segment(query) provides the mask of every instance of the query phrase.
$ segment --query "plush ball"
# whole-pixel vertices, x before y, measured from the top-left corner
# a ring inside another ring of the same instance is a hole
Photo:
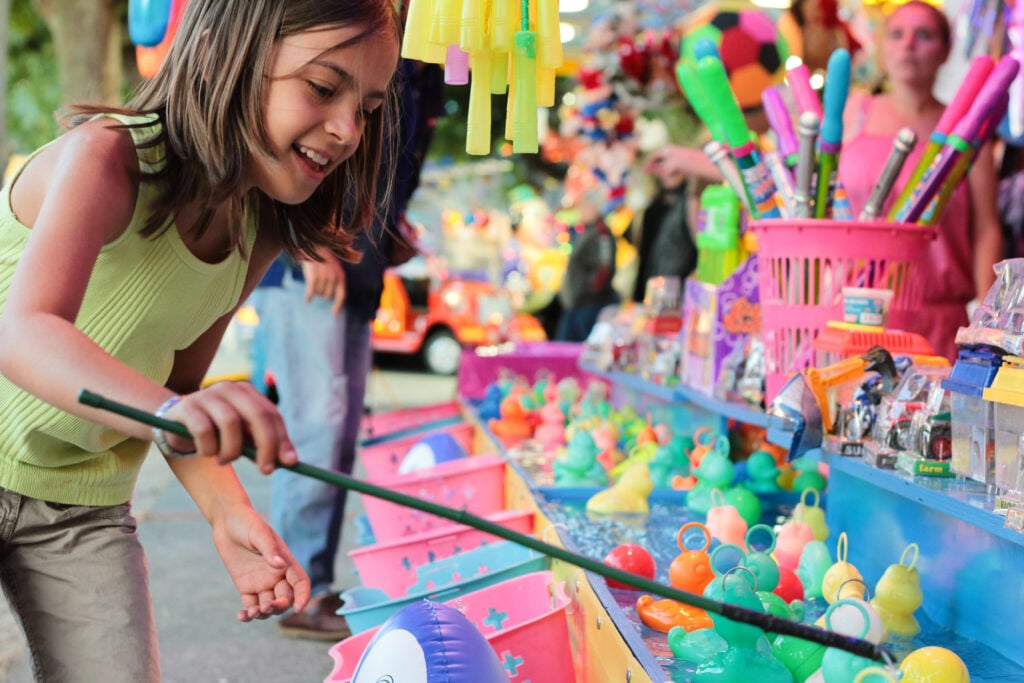
[[[412,446],[406,454],[399,467],[398,473],[402,474],[429,468],[444,462],[466,457],[467,454],[461,445],[452,435],[443,432],[427,436]]]
[[[706,10],[698,11],[685,28],[680,47],[680,58],[696,63],[695,46],[701,39],[707,39],[716,45],[733,92],[741,109],[760,105],[762,92],[769,86],[782,83],[785,73],[785,63],[790,54],[787,41],[778,30],[774,21],[766,14],[755,9],[720,10],[708,5]]]
[[[360,659],[351,683],[378,683],[382,681],[415,681],[425,683],[508,683],[508,677],[498,657],[486,639],[468,618],[454,608],[427,599],[408,605],[389,618],[372,639]]]

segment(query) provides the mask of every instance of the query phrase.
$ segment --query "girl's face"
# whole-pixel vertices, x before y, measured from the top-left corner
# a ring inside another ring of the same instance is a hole
[[[934,12],[927,7],[911,4],[897,9],[889,18],[885,25],[885,34],[883,44],[883,59],[890,78],[896,81],[932,87],[939,68],[948,56],[949,48]]]
[[[279,41],[271,58],[263,104],[263,118],[272,153],[269,157],[262,154],[253,155],[246,181],[275,200],[291,205],[305,202],[325,178],[354,153],[360,143],[367,116],[383,105],[387,88],[398,61],[398,44],[394,34],[374,33],[341,48],[336,47],[364,32],[363,26],[347,26],[342,28],[332,27],[292,35]]]

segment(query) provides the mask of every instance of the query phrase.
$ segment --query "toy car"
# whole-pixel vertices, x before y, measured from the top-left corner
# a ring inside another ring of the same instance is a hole
[[[427,268],[416,259],[398,268],[389,269],[385,274],[381,304],[372,326],[372,346],[375,351],[402,354],[420,354],[427,369],[435,374],[452,375],[457,371],[463,348],[494,345],[512,341],[541,341],[547,338],[539,322],[532,315],[514,312],[511,296],[484,279],[448,272],[438,268]]]

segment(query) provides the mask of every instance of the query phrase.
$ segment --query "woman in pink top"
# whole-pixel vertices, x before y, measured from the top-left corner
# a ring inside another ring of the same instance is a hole
[[[943,12],[919,0],[912,0],[894,10],[885,22],[881,54],[889,85],[886,93],[875,96],[850,94],[845,113],[843,150],[838,171],[857,215],[866,202],[890,152],[895,135],[903,127],[913,128],[919,142],[905,164],[889,198],[890,203],[905,185],[945,107],[932,95],[937,72],[951,51],[950,25]],[[936,353],[954,360],[957,352],[954,340],[958,327],[968,325],[966,306],[972,299],[984,297],[994,279],[993,265],[1002,257],[1002,239],[996,206],[996,178],[991,145],[986,145],[980,152],[965,183],[960,184],[937,224],[938,234],[922,264],[927,276],[923,309],[903,326],[926,337]]]

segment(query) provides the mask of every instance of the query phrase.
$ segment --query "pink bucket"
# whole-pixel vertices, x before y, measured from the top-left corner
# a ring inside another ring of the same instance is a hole
[[[495,513],[505,508],[504,492],[506,462],[499,455],[480,455],[445,462],[424,470],[382,478],[368,478],[371,483],[391,490],[478,515]],[[362,502],[377,543],[429,531],[450,524],[450,520],[370,496],[363,495]]]
[[[472,453],[475,428],[470,422],[463,422],[436,429],[428,430],[390,440],[385,440],[359,449],[359,457],[366,469],[368,479],[375,479],[394,476],[409,450],[423,439],[433,434],[444,433],[450,434],[468,455]]]
[[[369,588],[378,588],[392,598],[404,597],[417,580],[416,567],[476,548],[486,542],[492,543],[498,540],[495,536],[465,525],[449,523],[427,532],[355,549],[349,552],[362,585]],[[529,535],[533,533],[534,511],[500,511],[486,516],[487,520],[517,532]]]
[[[563,582],[552,587],[553,575],[549,570],[520,576],[462,596],[446,603],[464,613],[485,636],[509,673],[509,681],[539,683],[571,683],[575,678],[565,610],[569,603]],[[350,683],[359,660],[378,628],[373,628],[339,642],[328,650],[336,665],[324,683]]]
[[[432,423],[463,415],[462,405],[457,401],[450,401],[442,403],[416,407],[405,408],[367,416],[363,420],[361,426],[361,436],[365,439],[382,437],[394,432],[428,425]]]
[[[891,328],[897,329],[919,310],[926,284],[917,265],[925,256],[928,245],[935,235],[935,228],[913,224],[805,219],[768,219],[752,222],[749,226],[757,238],[759,291],[766,364],[766,400],[771,401],[785,385],[791,375],[812,364],[814,359],[812,344],[829,320],[843,320],[843,287],[867,287],[893,290],[889,319]]]

